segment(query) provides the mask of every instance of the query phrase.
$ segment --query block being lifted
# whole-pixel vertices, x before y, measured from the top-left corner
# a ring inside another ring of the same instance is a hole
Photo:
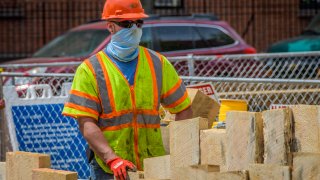
[[[189,88],[187,88],[188,94],[190,98],[191,102],[191,106],[193,113],[193,118],[200,117],[209,119],[208,120],[208,127],[210,127],[211,128],[213,123],[216,119],[219,112],[220,106],[219,102],[197,89]],[[171,114],[167,111],[162,110],[164,113],[162,122],[165,123],[175,120],[175,114]]]
[[[215,100],[211,98],[210,97],[199,90],[197,89],[187,88],[188,93],[192,103],[191,108],[192,106],[193,116],[194,118],[198,117],[207,118],[208,120],[208,127],[212,128],[213,120],[214,122],[219,112],[220,104]]]

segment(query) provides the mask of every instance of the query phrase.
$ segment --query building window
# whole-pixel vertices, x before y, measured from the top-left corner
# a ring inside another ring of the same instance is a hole
[[[154,7],[157,8],[181,8],[183,6],[183,2],[182,1],[184,0],[155,0],[154,3]]]
[[[306,17],[313,16],[319,13],[320,11],[320,0],[300,0],[299,7],[299,15],[302,16]]]

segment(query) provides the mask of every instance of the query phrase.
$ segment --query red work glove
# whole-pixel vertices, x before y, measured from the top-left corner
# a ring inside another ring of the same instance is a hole
[[[113,172],[117,180],[119,180],[117,179],[123,180],[127,179],[127,169],[132,169],[130,170],[135,171],[136,167],[135,166],[132,162],[122,159],[118,157],[107,161],[107,164]]]

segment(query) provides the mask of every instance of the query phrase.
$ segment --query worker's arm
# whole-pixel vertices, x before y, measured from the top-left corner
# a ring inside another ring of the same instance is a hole
[[[97,125],[95,119],[88,117],[82,117],[78,118],[79,127],[82,134],[87,141],[90,146],[91,149],[105,162],[117,158],[117,156],[113,151],[109,145],[100,129]]]
[[[190,105],[188,108],[176,114],[175,119],[176,121],[188,119],[192,118],[193,114],[191,107]]]
[[[133,163],[129,161],[122,159],[115,154],[104,137],[103,134],[97,125],[95,119],[88,117],[80,117],[79,119],[78,117],[79,127],[81,132],[93,151],[108,165],[113,172],[117,180],[122,180],[126,179],[127,175],[127,168],[132,169],[130,170],[135,170],[135,167]]]

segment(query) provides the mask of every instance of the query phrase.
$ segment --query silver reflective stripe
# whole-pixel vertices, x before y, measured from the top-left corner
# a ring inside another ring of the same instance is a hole
[[[160,124],[160,119],[159,115],[146,115],[138,114],[137,119],[138,124]]]
[[[132,123],[133,117],[133,113],[128,113],[130,114],[125,114],[120,116],[108,119],[99,118],[98,124],[101,129],[114,126],[118,126],[126,124]],[[138,124],[147,125],[160,125],[160,117],[157,115],[148,115],[138,114],[137,118],[137,122]]]
[[[104,114],[107,114],[112,112],[112,110],[109,97],[108,95],[108,91],[106,83],[106,79],[105,79],[103,71],[101,66],[95,54],[94,56],[90,57],[90,59],[89,60],[92,65],[95,72],[98,86],[100,96],[103,110]]]
[[[183,82],[182,81],[179,87],[180,88],[177,88],[175,92],[162,100],[162,101],[164,105],[164,106],[168,106],[168,105],[172,104],[177,101],[182,97],[183,97],[184,94],[186,90],[186,88]]]
[[[72,94],[70,94],[69,102],[78,105],[88,108],[92,109],[98,112],[99,113],[101,113],[101,108],[100,104],[92,100],[82,97]]]
[[[130,114],[126,114],[116,117],[107,119],[99,118],[98,123],[100,128],[104,128],[113,126],[117,126],[125,124],[131,123],[133,119],[133,113],[128,113]]]
[[[158,55],[153,50],[147,49],[150,55],[150,56],[152,59],[155,71],[156,78],[158,91],[158,102],[157,109],[159,108],[160,102],[161,93],[162,87],[162,64],[160,59]]]

